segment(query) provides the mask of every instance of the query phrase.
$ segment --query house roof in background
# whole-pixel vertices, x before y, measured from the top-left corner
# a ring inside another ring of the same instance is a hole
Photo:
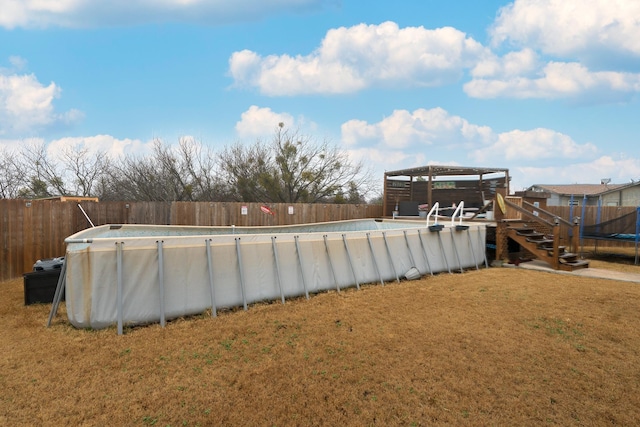
[[[529,189],[533,190],[537,189],[560,195],[588,195],[586,196],[606,194],[613,191],[617,191],[631,186],[640,185],[640,182],[635,182],[628,184],[579,184],[557,185],[544,185],[542,184],[534,185]]]

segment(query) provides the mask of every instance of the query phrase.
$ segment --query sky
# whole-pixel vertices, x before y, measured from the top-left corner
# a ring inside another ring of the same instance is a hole
[[[395,2],[375,0],[0,0],[0,150],[11,150],[32,142],[45,144],[53,157],[65,147],[105,152],[112,157],[146,154],[156,138],[176,146],[181,138],[192,139],[217,151],[233,144],[269,140],[279,123],[321,142],[326,140],[348,152],[354,161],[362,161],[382,184],[384,171],[431,165],[509,168],[512,193],[536,184],[599,184],[604,177],[619,185],[640,179],[640,2],[636,0],[400,0]]]

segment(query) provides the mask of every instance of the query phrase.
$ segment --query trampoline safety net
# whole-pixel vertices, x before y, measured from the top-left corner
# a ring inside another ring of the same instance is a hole
[[[583,225],[583,236],[591,236],[605,238],[623,238],[626,236],[635,237],[636,232],[637,212],[633,212],[608,221],[591,225]]]

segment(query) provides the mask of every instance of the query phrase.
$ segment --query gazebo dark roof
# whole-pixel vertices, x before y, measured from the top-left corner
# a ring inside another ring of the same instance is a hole
[[[508,169],[504,168],[490,168],[474,167],[452,166],[431,165],[425,166],[399,170],[393,171],[386,171],[385,176],[454,176],[477,175],[483,175],[495,173],[503,173],[508,174]]]

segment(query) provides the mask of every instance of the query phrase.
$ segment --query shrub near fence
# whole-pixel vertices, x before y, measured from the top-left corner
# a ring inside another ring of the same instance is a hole
[[[268,206],[272,214],[262,212],[260,203],[196,202],[81,202],[82,206],[94,225],[111,224],[146,224],[169,225],[226,226],[232,225],[245,226],[269,226],[381,217],[382,205],[320,204],[272,204]],[[65,252],[64,238],[91,226],[75,202],[63,202],[55,200],[14,200],[0,199],[0,281],[18,277],[24,273],[32,270],[34,262],[39,259],[63,256]]]

